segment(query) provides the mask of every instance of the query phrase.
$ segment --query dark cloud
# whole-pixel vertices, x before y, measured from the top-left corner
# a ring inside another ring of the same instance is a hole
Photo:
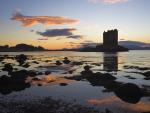
[[[62,38],[66,38],[70,39],[68,38],[77,39],[81,39],[84,37],[81,35],[75,35],[72,33],[78,29],[72,28],[67,28],[65,29],[47,29],[47,30],[43,32],[37,31],[36,33],[42,36],[47,37],[58,37],[57,40],[61,40]]]
[[[41,24],[48,25],[46,26],[59,25],[67,25],[74,24],[79,22],[79,20],[69,18],[58,16],[26,16],[20,13],[21,12],[16,12],[11,19],[14,20],[22,22],[23,26],[25,27],[29,27],[40,23]]]
[[[69,42],[69,44],[77,44],[79,43],[73,42]]]
[[[37,40],[43,41],[48,40],[48,38],[40,38]]]
[[[83,44],[92,43],[96,43],[94,41],[90,40],[84,40],[86,41],[82,42]]]
[[[83,37],[82,35],[70,35],[72,36],[68,36],[67,38],[80,39],[84,38]]]
[[[87,41],[82,42],[79,44],[79,48],[88,47],[95,47],[99,44],[101,43],[96,43],[96,42],[89,40],[85,40]]]
[[[72,32],[76,30],[75,28],[67,28],[65,29],[49,29],[44,32],[41,32],[37,31],[37,34],[41,35],[45,37],[45,36],[48,37],[52,37],[65,36],[71,36],[74,34]]]

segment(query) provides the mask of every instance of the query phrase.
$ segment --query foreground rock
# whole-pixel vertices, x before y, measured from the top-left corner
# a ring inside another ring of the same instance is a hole
[[[26,88],[30,87],[30,83],[27,83],[26,80],[29,76],[32,77],[33,77],[37,76],[37,72],[32,70],[28,71],[26,70],[12,71],[9,66],[5,66],[5,70],[9,71],[10,77],[5,75],[1,76],[0,79],[0,93],[4,94],[8,94],[12,92],[13,91],[20,91],[25,89]]]
[[[69,64],[71,62],[66,56],[63,61],[64,64]]]
[[[56,65],[58,65],[58,66],[63,64],[58,60],[56,61]]]
[[[150,80],[150,71],[146,71],[148,72],[141,73],[146,77],[143,79],[147,80]]]
[[[81,72],[81,75],[70,77],[66,77],[67,79],[71,79],[79,81],[83,80],[87,80],[92,86],[103,86],[105,89],[105,91],[110,92],[114,92],[116,95],[117,96],[124,101],[130,103],[138,103],[143,96],[149,96],[150,94],[150,92],[149,91],[139,87],[138,86],[134,84],[128,83],[125,84],[121,82],[115,81],[117,78],[108,73],[99,73],[101,72],[94,73],[90,70],[90,66],[85,66],[84,69],[85,70]],[[146,74],[148,74],[147,72]]]
[[[150,77],[150,71],[148,71],[142,74],[146,77]]]
[[[45,75],[47,75],[51,74],[51,71],[45,71]]]
[[[23,79],[23,80],[27,78],[29,76],[33,77],[37,76],[37,72],[33,70],[28,70],[30,71],[24,70],[18,70],[20,71],[15,71],[11,73],[10,74],[12,78],[17,79]]]
[[[8,72],[9,75],[13,70],[13,68],[11,64],[5,64],[3,69],[1,70],[6,71]]]
[[[16,77],[18,78],[14,78],[14,75],[13,77],[9,77],[5,75],[4,75],[0,77],[0,93],[4,95],[9,94],[14,91],[20,91],[26,89],[24,88],[29,88],[30,86],[30,84],[25,82],[25,80],[21,78]]]
[[[141,67],[137,66],[125,65],[124,68],[127,69],[135,69],[143,71],[146,70],[150,70],[150,68],[148,67]]]
[[[83,62],[79,62],[76,61],[72,62],[72,65],[77,65],[75,66],[83,65]]]
[[[121,85],[115,90],[115,94],[124,101],[131,103],[135,103],[139,102],[139,101],[143,95],[142,90],[136,85],[131,83],[127,83],[122,85]]]
[[[12,79],[17,80],[24,81],[28,76],[28,71],[24,70],[19,70],[21,71],[16,71],[11,73],[11,77]]]
[[[98,80],[104,81],[107,80],[114,80],[117,78],[108,73],[104,73],[96,72],[98,73],[93,73],[92,70],[89,69],[92,68],[88,65],[87,64],[84,68],[84,71],[81,72],[81,76],[84,78],[91,79],[95,80],[93,79]]]
[[[84,71],[81,72],[81,75],[84,77],[89,77],[93,75],[93,72],[89,69],[92,68],[88,65],[84,66]]]
[[[22,66],[26,68],[30,67],[29,63],[26,63]]]
[[[27,56],[23,54],[16,56],[15,58],[17,62],[18,62],[20,66],[24,64],[27,59]]]
[[[1,62],[5,59],[4,56],[0,56],[0,62]]]
[[[116,77],[115,77],[108,73],[102,73],[99,72],[95,73],[91,76],[89,77],[92,79],[98,79],[103,81],[107,81],[105,80],[110,81],[116,80]]]

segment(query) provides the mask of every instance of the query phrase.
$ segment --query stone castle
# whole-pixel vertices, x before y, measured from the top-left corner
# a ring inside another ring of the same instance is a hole
[[[118,46],[118,30],[116,29],[114,30],[108,30],[106,33],[104,30],[103,37],[103,45],[108,46]]]
[[[103,45],[97,46],[96,51],[105,52],[115,52],[124,51],[128,51],[128,49],[124,47],[119,45],[118,42],[118,30],[116,29],[112,30],[110,30],[106,31],[108,32],[104,31],[103,36]]]
[[[112,30],[104,31],[103,34],[103,44],[101,45],[97,45],[96,48],[85,48],[80,51],[91,52],[120,52],[118,51],[123,52],[130,51],[128,49],[124,47],[119,45],[118,42],[118,30],[116,29]]]

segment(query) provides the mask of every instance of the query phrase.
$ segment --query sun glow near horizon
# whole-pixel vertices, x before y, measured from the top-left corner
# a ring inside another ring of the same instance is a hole
[[[119,29],[119,41],[125,40],[138,41],[148,43],[150,43],[150,39],[149,28],[150,24],[149,23],[150,16],[148,11],[150,2],[149,1],[131,0],[126,1],[122,0],[110,0],[82,1],[78,0],[74,1],[73,0],[69,1],[65,0],[59,1],[53,1],[45,0],[45,2],[40,1],[36,2],[36,0],[30,1],[25,1],[21,2],[18,0],[14,0],[13,2],[9,2],[8,6],[8,1],[2,0],[3,4],[0,5],[0,10],[3,11],[0,15],[1,19],[0,20],[0,37],[1,45],[6,45],[13,46],[20,43],[30,44],[36,46],[41,46],[48,49],[57,49],[77,47],[86,41],[89,41],[95,43],[103,43],[103,31],[111,29]],[[15,11],[14,15],[11,14],[16,9],[20,10]],[[38,6],[42,6],[41,10]],[[75,42],[73,43],[68,42]]]

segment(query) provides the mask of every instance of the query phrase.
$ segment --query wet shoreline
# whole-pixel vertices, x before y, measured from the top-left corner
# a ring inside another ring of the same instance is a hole
[[[121,105],[116,104],[116,108],[110,109],[113,104],[110,102],[109,106],[105,105],[101,108],[100,104],[103,99],[98,101],[96,98],[101,97],[107,94],[115,98],[114,102],[117,101],[116,103],[122,103],[122,107],[129,103],[136,104],[133,106],[136,106],[143,102],[149,105],[150,89],[148,82],[149,82],[150,67],[146,65],[140,66],[142,65],[132,65],[139,62],[133,62],[133,64],[125,63],[119,61],[121,57],[116,54],[107,54],[103,56],[103,61],[98,61],[97,58],[99,57],[90,56],[86,56],[82,55],[82,56],[78,58],[74,57],[66,56],[62,55],[61,57],[56,55],[50,56],[49,55],[45,56],[28,55],[24,58],[24,62],[17,60],[16,55],[1,55],[0,58],[1,63],[0,72],[0,97],[3,97],[15,94],[19,95],[20,94],[28,94],[28,93],[40,95],[40,93],[38,94],[36,92],[42,91],[41,94],[46,95],[46,98],[50,96],[57,97],[56,101],[65,95],[65,98],[75,98],[79,106],[80,104],[79,100],[85,101],[90,104],[95,106],[94,109],[99,103],[100,111],[105,113],[106,111],[112,113]],[[141,109],[140,113],[150,111],[146,107]],[[90,92],[90,94],[86,96],[81,94],[83,92]],[[105,88],[101,91],[96,90],[101,88]],[[79,94],[72,94],[76,90],[80,90],[75,93]],[[79,95],[84,98],[79,99]],[[128,112],[133,112],[131,108]],[[56,93],[59,91],[60,95]],[[96,94],[98,91],[100,95]],[[85,103],[83,106],[87,106]],[[127,111],[130,108],[126,108]],[[93,63],[93,58],[95,60]],[[126,93],[128,91],[131,93]],[[95,99],[94,98],[93,98],[95,94]],[[133,111],[137,113],[139,112]]]

